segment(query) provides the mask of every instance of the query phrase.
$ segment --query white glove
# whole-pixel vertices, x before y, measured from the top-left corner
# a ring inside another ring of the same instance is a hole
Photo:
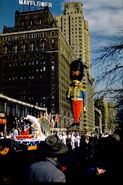
[[[86,112],[87,111],[85,106],[84,108],[84,112]]]

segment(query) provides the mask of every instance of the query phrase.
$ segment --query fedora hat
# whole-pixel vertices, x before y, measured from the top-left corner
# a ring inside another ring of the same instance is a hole
[[[55,133],[54,135],[47,136],[47,139],[46,137],[45,141],[40,142],[39,147],[38,145],[38,150],[42,153],[44,153],[48,155],[49,156],[56,156],[62,154],[66,154],[64,153],[68,152],[68,147],[64,144],[62,142]]]

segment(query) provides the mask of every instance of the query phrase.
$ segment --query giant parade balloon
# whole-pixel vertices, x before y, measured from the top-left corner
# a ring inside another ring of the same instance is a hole
[[[75,60],[71,63],[70,68],[70,78],[72,82],[68,88],[67,95],[67,100],[69,100],[70,101],[71,109],[72,114],[74,119],[74,123],[71,125],[79,125],[80,119],[80,114],[82,110],[82,109],[85,105],[85,90],[82,85],[82,82],[81,81],[84,75],[84,68],[83,64],[81,60]]]

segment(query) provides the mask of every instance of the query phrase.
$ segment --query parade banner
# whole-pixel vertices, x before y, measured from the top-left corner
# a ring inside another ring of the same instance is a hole
[[[4,118],[0,118],[0,124],[6,124],[7,122],[8,121]]]
[[[7,119],[5,117],[5,113],[0,113],[0,124],[6,124],[7,123]]]

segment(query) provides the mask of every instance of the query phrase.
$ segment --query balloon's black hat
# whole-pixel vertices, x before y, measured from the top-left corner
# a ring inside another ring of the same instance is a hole
[[[79,60],[75,60],[71,62],[70,67],[70,78],[72,81],[75,80],[81,81],[84,75],[84,66],[81,60],[77,59]]]

